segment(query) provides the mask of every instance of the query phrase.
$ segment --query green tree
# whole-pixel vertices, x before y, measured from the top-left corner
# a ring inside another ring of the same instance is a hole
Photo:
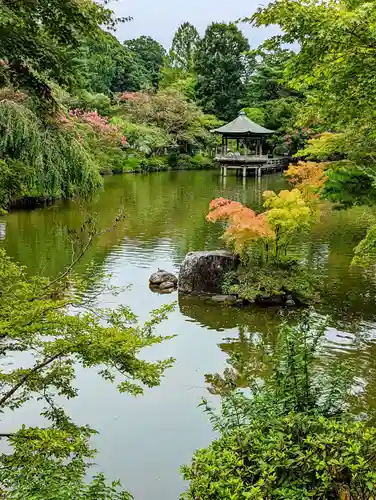
[[[164,372],[172,363],[172,359],[153,362],[144,361],[139,355],[143,348],[162,342],[165,338],[154,333],[154,326],[166,317],[169,306],[152,313],[151,319],[142,326],[138,324],[137,319],[127,307],[123,306],[113,310],[95,308],[96,297],[88,297],[85,290],[95,284],[99,294],[102,289],[103,275],[90,266],[81,277],[74,276],[73,266],[79,262],[95,237],[105,232],[97,232],[95,218],[89,217],[78,232],[69,232],[74,251],[73,264],[54,280],[29,276],[25,269],[16,264],[0,249],[0,334],[3,340],[2,355],[18,357],[21,353],[27,353],[27,363],[19,362],[0,370],[0,409],[2,413],[15,411],[29,401],[37,400],[44,406],[41,415],[51,423],[45,428],[23,427],[15,433],[2,429],[1,437],[7,439],[10,449],[0,454],[0,497],[11,500],[91,498],[96,499],[128,499],[129,495],[118,490],[116,483],[109,487],[100,474],[89,485],[85,484],[86,469],[96,452],[90,448],[89,438],[96,432],[86,426],[77,426],[57,403],[55,398],[75,398],[79,394],[74,385],[77,365],[96,370],[99,376],[112,383],[116,381],[119,391],[137,395],[142,394],[144,386],[153,387],[159,384]],[[118,216],[116,224],[121,223],[122,217]]]
[[[160,71],[164,63],[164,58],[166,54],[165,50],[161,44],[149,36],[142,36],[135,39],[125,41],[124,46],[136,55],[138,61],[145,69],[149,77],[150,86],[157,88],[158,86],[160,75]]]
[[[374,166],[374,153],[376,146],[374,139],[374,125],[376,93],[374,70],[374,61],[376,50],[374,35],[374,25],[376,18],[376,7],[375,2],[343,0],[326,2],[284,0],[271,3],[265,8],[260,8],[250,21],[256,26],[278,24],[284,34],[272,38],[263,45],[267,48],[279,50],[283,43],[299,43],[300,49],[289,61],[284,70],[284,79],[291,88],[306,95],[306,104],[302,107],[299,118],[301,122],[310,125],[320,126],[321,130],[338,131],[348,130],[352,133],[353,150],[360,153],[359,161]]]
[[[111,33],[103,32],[95,39],[86,39],[81,49],[82,53],[81,59],[84,82],[83,83],[84,87],[91,92],[98,93],[110,94],[114,92],[135,91],[145,88],[149,85],[149,75],[145,67],[138,57],[123,45]]]
[[[199,42],[195,63],[195,68],[198,80],[197,87],[197,97],[203,106],[206,112],[214,114],[224,120],[234,119],[241,107],[241,103],[244,98],[244,81],[249,76],[253,62],[253,58],[245,54],[249,49],[249,44],[246,38],[235,24],[214,23],[207,28],[204,38]]]
[[[11,85],[17,88],[26,89],[36,94],[41,100],[41,104],[45,106],[53,102],[52,81],[69,88],[76,86],[79,79],[77,53],[83,37],[96,37],[100,32],[100,25],[113,26],[114,22],[111,10],[90,0],[86,2],[76,0],[60,1],[37,0],[31,3],[25,0],[10,1],[4,0],[1,5],[0,18],[0,86]]]
[[[179,27],[173,38],[170,56],[173,66],[181,69],[187,72],[192,72],[194,68],[194,64],[195,56],[200,38],[198,31],[192,24],[186,22]]]
[[[166,89],[171,88],[176,90],[180,92],[187,98],[192,101],[196,101],[196,94],[197,78],[194,73],[189,73],[179,68],[172,65],[170,58],[165,58],[165,63],[161,70],[159,85],[159,89]]]
[[[187,153],[191,147],[205,147],[212,144],[215,139],[209,131],[219,121],[214,117],[205,115],[196,103],[190,101],[180,92],[172,87],[152,93],[141,93],[130,96],[126,93],[123,99],[120,95],[121,111],[131,121],[141,124],[156,127],[162,130],[169,138],[171,142],[165,146],[179,146]]]
[[[325,137],[304,149],[305,156],[311,157],[321,153],[318,149],[328,149],[330,163],[327,170],[328,182],[321,194],[341,206],[363,203],[375,204],[374,188],[376,173],[375,107],[376,93],[374,66],[376,51],[375,37],[376,3],[368,0],[343,0],[324,2],[312,0],[283,0],[271,2],[267,7],[259,9],[250,20],[256,27],[275,24],[281,28],[282,34],[267,41],[264,45],[267,49],[279,49],[283,43],[299,43],[300,50],[291,58],[284,71],[284,79],[288,86],[305,95],[306,99],[297,116],[299,124],[316,128],[320,132],[336,132],[334,141]],[[370,231],[367,246],[374,232]],[[335,152],[336,158],[331,157]]]
[[[261,8],[251,19],[255,25],[277,24],[283,29],[283,35],[273,38],[267,42],[267,46],[279,47],[283,43],[299,43],[300,49],[287,67],[286,75],[295,89],[309,92],[312,98],[312,103],[321,108],[320,114],[332,123],[346,124],[351,120],[372,113],[372,104],[375,99],[375,91],[373,66],[376,49],[373,24],[376,18],[376,6],[374,2],[362,0],[362,1],[341,0],[334,2],[317,2],[313,0],[301,1],[283,0],[279,2],[272,2],[267,8]]]
[[[290,60],[294,56],[294,52],[284,49],[279,49],[271,52],[261,51],[258,56],[259,58],[255,66],[254,70],[247,83],[246,94],[245,100],[248,106],[261,106],[270,101],[274,101],[281,98],[300,95],[295,91],[288,88],[283,82],[285,69]]]
[[[284,72],[291,58],[294,57],[294,53],[288,50],[283,49],[279,49],[274,51],[259,50],[256,65],[254,70],[246,84],[246,92],[244,102],[247,106],[245,110],[250,118],[276,132],[268,141],[272,150],[278,153],[286,152],[291,149],[291,145],[285,143],[285,136],[293,134],[296,129],[296,119],[303,97],[302,95],[292,89],[288,88],[284,80]],[[257,115],[260,115],[260,120],[257,119]]]

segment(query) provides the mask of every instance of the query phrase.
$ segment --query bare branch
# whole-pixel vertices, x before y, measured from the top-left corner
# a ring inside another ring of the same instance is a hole
[[[45,288],[49,288],[69,275],[72,270],[78,263],[82,258],[90,247],[94,239],[114,230],[120,222],[124,219],[124,215],[118,215],[113,225],[99,232],[91,234],[86,244],[77,256],[63,273],[53,280],[47,284]]]

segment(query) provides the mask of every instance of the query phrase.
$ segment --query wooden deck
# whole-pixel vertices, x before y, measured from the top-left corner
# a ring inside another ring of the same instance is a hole
[[[287,159],[282,157],[270,158],[267,156],[251,156],[247,155],[229,156],[217,156],[216,160],[220,165],[221,171],[221,175],[225,177],[227,176],[229,170],[235,170],[237,175],[241,175],[245,178],[251,173],[260,178],[263,173],[275,171],[282,171],[286,165]]]
[[[266,155],[243,155],[229,154],[225,155],[219,154],[215,158],[218,163],[223,164],[232,164],[236,165],[241,164],[260,164],[267,163],[270,158]]]

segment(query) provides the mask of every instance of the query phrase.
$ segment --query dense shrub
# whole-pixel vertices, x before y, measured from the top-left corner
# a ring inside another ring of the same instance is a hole
[[[257,419],[214,441],[208,448],[197,451],[190,466],[183,467],[183,477],[190,482],[189,489],[183,497],[187,499],[214,500],[247,498],[252,499],[327,499],[350,498],[349,493],[355,498],[365,498],[376,489],[376,428],[366,428],[365,424],[342,420],[329,419],[319,415],[311,415],[299,413],[292,413],[279,419]]]
[[[123,172],[137,172],[141,171],[141,167],[142,159],[136,156],[129,156],[123,161],[122,166]]]
[[[323,357],[326,342],[325,335],[327,322],[321,318],[311,314],[301,323],[295,326],[283,325],[274,345],[264,344],[260,338],[261,355],[242,363],[241,374],[236,371],[239,366],[236,352],[230,353],[231,361],[222,378],[218,373],[210,378],[222,387],[221,411],[212,408],[206,400],[202,402],[215,431],[221,434],[208,448],[196,451],[190,466],[183,467],[183,477],[191,482],[184,498],[206,500],[250,498],[259,500],[310,499],[369,499],[371,491],[376,492],[376,428],[355,421],[348,412],[354,397],[354,371],[349,361],[339,362]],[[240,374],[248,387],[247,393],[233,387]]]
[[[140,167],[142,172],[148,172],[166,170],[170,167],[168,165],[167,157],[151,157],[147,158],[144,158],[141,162]]]
[[[214,164],[213,159],[201,153],[199,153],[193,156],[187,155],[180,155],[177,160],[176,167],[180,169],[206,169],[213,168]]]

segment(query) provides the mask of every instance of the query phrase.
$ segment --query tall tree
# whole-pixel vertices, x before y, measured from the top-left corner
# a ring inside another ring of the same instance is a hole
[[[296,54],[292,51],[284,49],[278,49],[273,51],[259,51],[259,55],[254,70],[246,84],[246,92],[244,102],[247,107],[245,109],[249,117],[253,119],[251,115],[255,116],[258,123],[257,116],[263,114],[263,122],[266,127],[279,132],[284,135],[295,125],[297,110],[301,103],[303,96],[298,92],[288,87],[284,79],[284,73],[286,68],[291,60]],[[252,113],[248,112],[252,109]]]
[[[234,118],[241,107],[241,102],[244,97],[245,79],[249,74],[253,59],[245,53],[249,50],[249,42],[235,24],[213,23],[207,29],[204,37],[199,44],[196,57],[195,66],[198,78],[197,91],[197,96],[206,111],[215,114],[220,118],[226,120]]]
[[[135,39],[125,41],[124,46],[126,47],[136,55],[140,62],[148,73],[151,85],[157,89],[160,75],[160,71],[164,63],[164,59],[166,55],[166,51],[160,43],[148,36],[142,36]]]
[[[200,39],[199,33],[195,27],[187,21],[179,27],[173,38],[170,56],[173,66],[174,66],[188,72],[192,72],[194,68],[194,59]]]
[[[284,49],[278,49],[274,51],[263,52],[259,55],[259,59],[256,64],[254,70],[247,83],[246,103],[250,106],[259,106],[269,101],[291,96],[295,96],[300,95],[295,91],[288,88],[284,82],[284,72],[287,65],[294,55],[292,51]]]
[[[90,92],[109,94],[113,92],[136,91],[148,87],[149,75],[142,62],[136,55],[118,41],[116,37],[110,33],[103,31],[97,39],[87,39],[84,44],[82,50],[82,59],[84,79],[84,85]]]
[[[271,2],[266,8],[260,8],[250,21],[256,26],[276,24],[281,27],[283,34],[266,41],[267,48],[277,48],[286,43],[299,43],[300,49],[285,68],[284,77],[291,87],[307,95],[306,105],[302,108],[299,118],[301,123],[309,126],[314,125],[326,130],[345,133],[340,137],[341,148],[335,153],[343,154],[344,158],[351,161],[349,174],[356,162],[363,170],[366,165],[370,174],[375,180],[376,176],[375,104],[376,100],[375,71],[376,44],[375,40],[376,2],[363,0],[339,0],[326,2],[313,0],[282,0]],[[347,184],[353,176],[349,175]]]
[[[376,50],[375,34],[376,10],[376,2],[363,0],[333,0],[329,1],[303,0],[283,0],[271,2],[266,8],[262,8],[252,17],[251,22],[256,26],[278,24],[284,33],[267,41],[267,47],[278,47],[287,43],[299,43],[300,49],[286,68],[285,77],[296,90],[309,93],[311,103],[324,121],[332,125],[345,126],[352,121],[363,117],[368,124],[373,122],[375,114],[376,91],[374,69]]]
[[[31,91],[43,99],[44,104],[53,102],[51,81],[70,88],[76,83],[77,76],[77,64],[76,51],[81,43],[83,37],[95,37],[100,31],[100,25],[113,26],[114,22],[112,15],[112,11],[90,0],[83,2],[79,0],[67,0],[63,2],[56,0],[36,0],[32,2],[25,0],[2,0],[0,14],[0,86],[10,84],[16,87]]]

